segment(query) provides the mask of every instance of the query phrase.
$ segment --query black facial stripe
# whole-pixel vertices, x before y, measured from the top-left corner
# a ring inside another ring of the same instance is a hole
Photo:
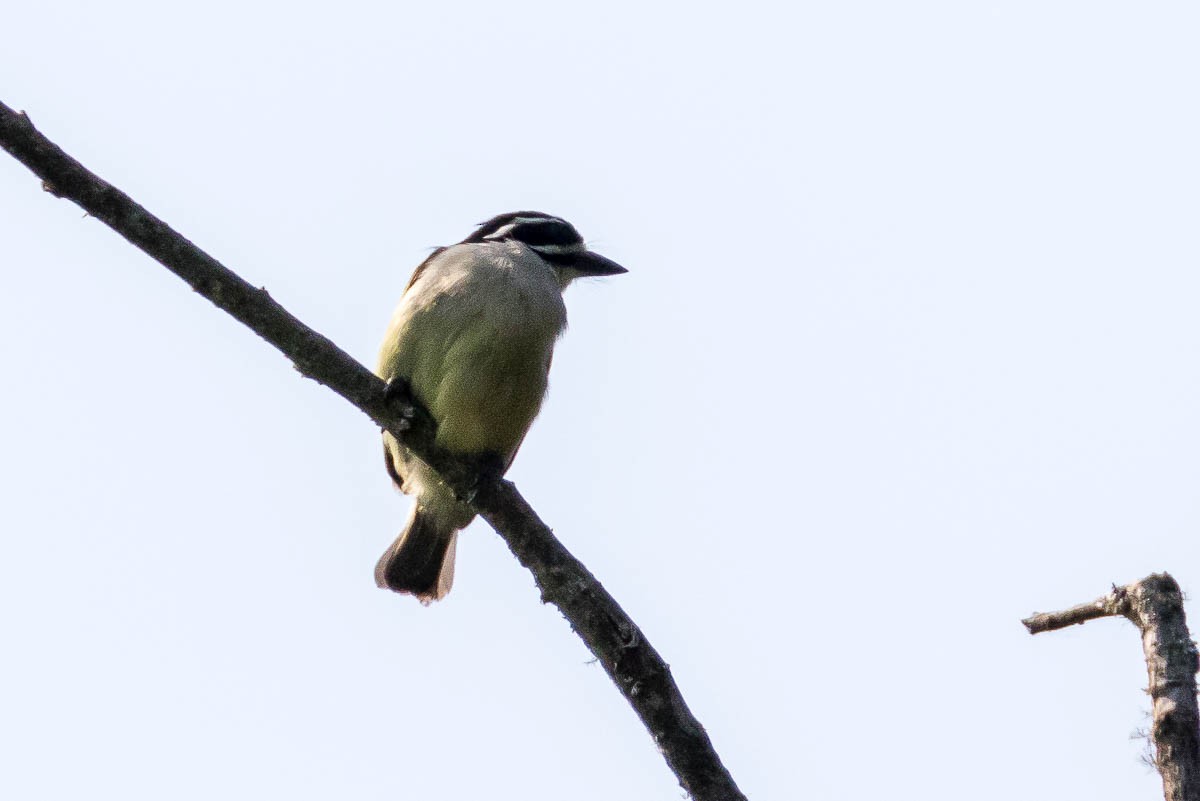
[[[532,222],[517,222],[504,238],[517,240],[536,249],[540,246],[582,246],[582,239],[574,227],[564,221],[554,220],[540,220]]]
[[[544,252],[538,249],[534,248],[538,255],[546,261],[559,266],[570,266],[576,263],[579,253],[583,248],[577,251],[563,252]]]

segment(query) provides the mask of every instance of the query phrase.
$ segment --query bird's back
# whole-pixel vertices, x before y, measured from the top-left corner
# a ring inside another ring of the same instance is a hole
[[[511,459],[541,406],[554,344],[567,322],[559,281],[548,264],[517,242],[460,243],[436,254],[422,266],[398,306],[382,348],[377,372],[384,378],[406,378],[416,398],[437,419],[439,445],[460,453],[492,453]]]

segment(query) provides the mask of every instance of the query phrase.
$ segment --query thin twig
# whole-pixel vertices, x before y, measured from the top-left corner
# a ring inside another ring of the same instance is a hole
[[[1111,592],[1089,603],[1079,605],[1057,612],[1035,614],[1022,621],[1031,635],[1051,631],[1086,622],[1101,617],[1125,615],[1127,603],[1127,588],[1114,586]]]
[[[410,421],[411,410],[392,407],[384,397],[384,382],[321,335],[297,320],[263,290],[251,286],[110,184],[97,177],[38,132],[27,117],[0,103],[0,146],[42,179],[45,190],[74,202],[187,282],[191,287],[250,328],[288,357],[302,374],[329,387],[405,443],[413,452],[436,469],[460,497],[471,498],[474,509],[501,535],[522,564],[533,573],[544,600],[557,606],[638,714],[682,786],[696,801],[745,801],[700,723],[690,712],[667,666],[639,629],[588,570],[565,549],[508,480],[477,477],[471,466],[433,449],[434,424],[420,409]]]
[[[1195,677],[1200,664],[1196,647],[1187,628],[1182,593],[1177,583],[1169,574],[1154,574],[1124,587],[1114,587],[1110,593],[1093,602],[1059,612],[1034,615],[1023,621],[1031,634],[1058,629],[1102,616],[1123,616],[1135,624],[1141,632],[1149,679],[1149,693],[1153,701],[1151,735],[1155,751],[1154,763],[1162,775],[1165,801],[1200,801],[1200,714],[1198,710]]]

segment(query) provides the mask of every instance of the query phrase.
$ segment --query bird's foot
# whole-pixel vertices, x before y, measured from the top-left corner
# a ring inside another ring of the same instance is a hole
[[[501,479],[507,467],[506,460],[498,453],[485,453],[469,456],[465,460],[472,468],[472,478],[470,484],[461,500],[468,504],[473,503],[480,489],[486,484]]]
[[[403,428],[407,429],[411,425],[407,422],[416,416],[415,402],[409,382],[405,378],[397,376],[387,380],[384,392],[386,402],[397,410],[403,419]]]

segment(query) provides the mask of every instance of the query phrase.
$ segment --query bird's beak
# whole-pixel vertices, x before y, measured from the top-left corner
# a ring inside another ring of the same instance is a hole
[[[586,251],[577,257],[571,266],[582,276],[608,276],[626,273],[629,271],[617,263],[601,255],[591,251]]]

